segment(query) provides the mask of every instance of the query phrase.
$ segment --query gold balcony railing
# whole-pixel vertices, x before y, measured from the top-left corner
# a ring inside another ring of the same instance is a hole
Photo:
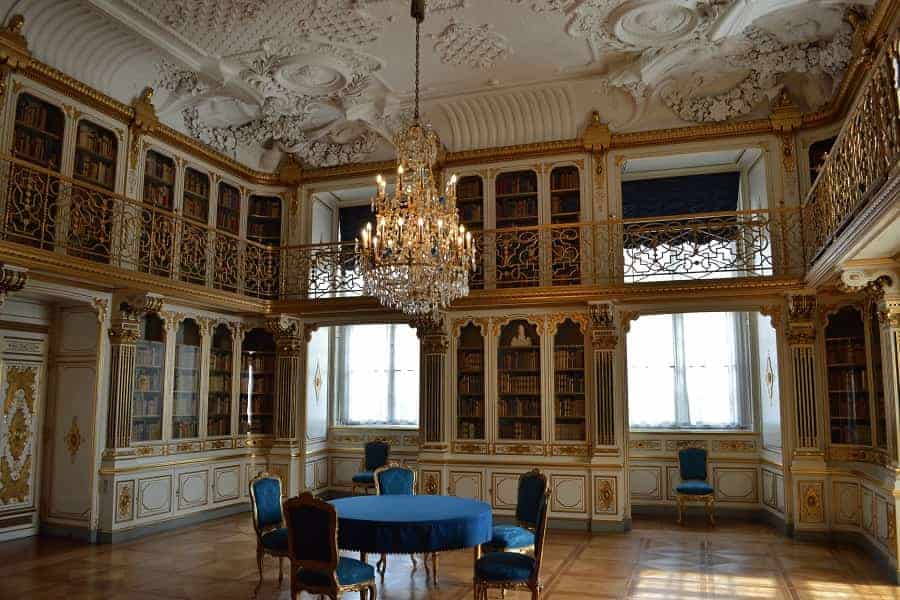
[[[554,286],[592,285],[610,287],[636,283],[752,277],[801,277],[805,266],[803,226],[799,207],[775,210],[737,211],[654,218],[613,220],[492,230],[475,233],[478,250],[478,270],[469,278],[472,290]],[[362,282],[357,268],[353,243],[324,243],[281,248],[282,297],[296,299],[358,296],[362,294]]]
[[[146,204],[12,157],[0,155],[0,205],[3,217],[0,227],[0,239],[113,267],[265,299],[275,299],[278,294],[279,250],[239,238],[161,207]]]
[[[804,204],[805,239],[808,245],[807,258],[811,265],[853,219],[892,174],[896,174],[897,166],[900,161],[900,34],[895,34],[872,64],[870,76],[857,98]]]

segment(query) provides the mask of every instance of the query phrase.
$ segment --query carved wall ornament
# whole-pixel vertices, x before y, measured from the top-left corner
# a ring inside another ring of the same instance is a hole
[[[589,307],[591,323],[591,341],[592,345],[595,350],[614,350],[618,343],[618,336],[615,323],[614,309],[612,303],[590,303]]]
[[[616,487],[616,480],[613,476],[608,478],[595,478],[595,512],[600,513],[615,513],[617,508]]]
[[[477,26],[454,21],[451,21],[438,36],[434,48],[443,63],[467,66],[489,71],[498,63],[508,58],[512,51],[504,37],[496,33],[490,25]]]
[[[35,434],[35,412],[37,376],[37,368],[28,366],[8,366],[5,371],[5,385],[3,393],[3,409],[0,415],[0,505],[26,502],[31,494],[31,486],[33,450]]]
[[[133,517],[133,501],[134,481],[127,481],[117,483],[118,491],[116,501],[116,522],[130,521]]]
[[[2,306],[6,299],[8,294],[22,290],[27,282],[28,274],[27,270],[19,267],[16,267],[0,263],[0,306]]]
[[[77,420],[77,416],[73,416],[70,428],[64,436],[64,442],[69,455],[71,464],[74,464],[76,455],[85,439],[82,435]]]
[[[825,523],[825,518],[823,500],[823,482],[798,482],[801,503],[800,510],[800,522],[805,523]]]
[[[680,439],[676,440],[666,440],[666,451],[677,451],[688,448],[695,448],[708,449],[709,445],[706,440],[690,439]]]
[[[317,358],[315,372],[313,380],[313,384],[315,395],[315,400],[317,406],[321,403],[320,393],[322,388],[323,382],[322,372],[320,363]]]
[[[732,452],[755,452],[757,448],[756,442],[753,440],[743,440],[730,439],[726,440],[713,440],[712,445],[713,451]]]
[[[662,442],[659,440],[637,440],[633,439],[629,441],[629,449],[648,450],[657,451],[662,450]]]
[[[774,387],[777,380],[775,372],[773,368],[771,353],[767,353],[766,361],[765,382],[770,407],[774,405]]]

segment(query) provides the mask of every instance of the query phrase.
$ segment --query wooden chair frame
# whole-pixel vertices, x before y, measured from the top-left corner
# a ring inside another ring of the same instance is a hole
[[[540,576],[543,551],[546,540],[547,525],[549,518],[549,511],[550,493],[548,489],[544,494],[545,510],[536,528],[536,536],[540,538],[540,544],[536,545],[534,558],[535,562],[534,570],[530,578],[525,581],[485,581],[479,580],[476,573],[474,577],[474,600],[488,600],[488,590],[492,588],[500,589],[505,598],[505,590],[530,590],[532,600],[539,600],[543,587]]]
[[[677,492],[677,524],[684,525],[684,511],[686,502],[704,502],[709,523],[714,526],[715,524],[714,512],[715,508],[715,492],[701,495],[695,494],[689,494]]]
[[[266,472],[260,472],[249,482],[249,492],[251,500],[252,514],[252,519],[256,535],[257,545],[256,555],[259,574],[259,580],[254,591],[257,595],[263,581],[263,558],[267,554],[277,559],[279,567],[279,576],[278,581],[280,585],[283,580],[283,558],[288,556],[288,553],[265,548],[262,543],[262,536],[267,532],[280,528],[276,525],[269,526],[261,529],[259,525],[259,517],[254,484],[263,479],[275,479],[278,483],[280,496],[282,495],[283,485],[281,478],[277,475]],[[281,513],[281,526],[285,526],[285,516],[280,497],[279,500],[279,509]]]
[[[284,512],[289,532],[288,539],[288,556],[291,562],[291,600],[298,598],[300,592],[305,591],[312,595],[327,596],[333,600],[337,600],[339,594],[346,592],[359,592],[361,600],[377,600],[377,593],[374,579],[344,586],[340,585],[337,574],[337,569],[340,558],[338,547],[338,519],[336,509],[332,504],[318,499],[307,491],[298,497],[290,498],[284,502]],[[333,542],[331,546],[329,560],[325,561],[303,560],[295,559],[294,536],[290,533],[293,527],[291,520],[291,508],[304,506],[313,507],[321,510],[325,515],[328,521],[328,528],[334,532]],[[326,586],[301,586],[296,574],[302,569],[321,573],[330,572],[330,583]]]
[[[540,469],[535,468],[527,472],[523,473],[519,477],[519,482],[528,477],[535,476],[543,480],[544,495],[549,494],[549,478]],[[534,551],[534,544],[512,549],[497,550],[500,551],[513,552],[525,554]],[[536,525],[515,519],[515,524],[536,534]],[[491,548],[487,543],[486,547],[490,552]]]

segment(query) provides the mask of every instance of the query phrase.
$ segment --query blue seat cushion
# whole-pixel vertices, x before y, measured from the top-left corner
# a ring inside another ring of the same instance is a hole
[[[683,494],[694,495],[700,495],[711,494],[715,490],[705,481],[691,480],[681,482],[676,488],[676,491]]]
[[[498,549],[518,549],[533,546],[535,542],[535,538],[534,533],[522,527],[514,525],[494,525],[492,531],[492,538],[488,545]]]
[[[264,548],[278,552],[282,552],[286,553],[288,549],[288,532],[286,528],[278,528],[264,533],[261,537],[261,543]]]
[[[352,478],[353,483],[374,484],[374,472],[370,471],[365,471],[355,474]]]
[[[339,585],[344,586],[352,585],[368,581],[373,580],[375,575],[374,567],[359,560],[348,557],[340,557],[337,569],[337,576]],[[310,587],[326,587],[331,585],[330,574],[301,569],[297,574],[298,581]]]
[[[475,566],[476,578],[480,580],[497,582],[504,581],[526,581],[531,577],[535,563],[534,558],[523,554],[507,552],[492,552],[485,555],[477,561]]]
[[[254,482],[253,487],[256,504],[256,512],[258,520],[258,528],[264,528],[274,525],[282,525],[281,494],[281,485],[279,480],[274,478],[264,478]]]

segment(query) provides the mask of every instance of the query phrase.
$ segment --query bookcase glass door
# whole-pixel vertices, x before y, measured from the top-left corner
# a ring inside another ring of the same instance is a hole
[[[460,329],[457,351],[457,439],[485,439],[485,417],[484,338],[480,328],[471,322]]]
[[[572,165],[554,168],[551,172],[550,183],[551,203],[550,210],[551,224],[555,225],[551,231],[551,262],[553,285],[575,285],[581,282],[581,265],[580,232],[577,226],[569,227],[561,226],[568,223],[577,223],[581,220],[580,181],[578,168]]]
[[[73,187],[70,210],[67,245],[69,254],[90,260],[107,263],[112,250],[113,220],[113,200],[99,191],[83,187]],[[73,174],[74,178],[111,191],[115,189],[118,149],[118,141],[114,132],[82,118],[78,123]]]
[[[871,445],[872,433],[869,397],[865,333],[862,312],[855,306],[847,306],[829,316],[825,330],[826,362],[830,419],[831,443],[839,444]]]
[[[60,193],[60,179],[42,174],[35,174],[29,169],[12,165],[8,174],[8,189],[6,211],[6,238],[12,241],[45,249],[53,249],[56,235],[57,203]],[[51,171],[60,172],[65,118],[60,108],[28,94],[23,93],[17,99],[12,152],[16,158]]]
[[[247,333],[242,344],[240,404],[239,422],[241,434],[273,434],[273,429],[276,349],[274,339],[271,334],[262,329],[256,328]]]
[[[166,345],[164,324],[160,318],[153,314],[148,314],[140,322],[140,336],[136,343],[133,401],[132,434],[132,441],[137,442],[154,441],[162,439],[163,388],[165,379],[165,353]]]
[[[207,228],[209,218],[210,184],[208,175],[189,167],[185,169],[182,211],[186,221],[181,225],[179,253],[180,257],[179,277],[182,281],[204,285],[207,281],[207,264],[211,240]]]
[[[559,441],[586,441],[587,426],[586,419],[587,412],[585,374],[585,336],[579,324],[567,318],[558,328],[554,336],[554,395],[555,439]]]
[[[875,415],[875,443],[878,448],[887,450],[887,430],[886,399],[884,387],[881,336],[876,303],[870,303],[867,321],[869,332],[869,344],[872,385],[872,397]]]
[[[175,358],[175,368],[173,386],[172,438],[176,439],[185,438],[194,438],[199,436],[199,414],[200,402],[202,345],[199,325],[191,319],[186,319],[179,324],[176,335]]]
[[[171,259],[171,250],[175,245],[176,222],[167,214],[174,209],[175,167],[174,160],[150,149],[146,155],[144,175],[143,196],[143,203],[156,209],[141,210],[141,232],[139,254],[139,263],[142,271],[161,276],[169,276],[172,268]]]
[[[482,178],[476,175],[468,175],[460,178],[457,184],[457,205],[459,214],[460,224],[464,225],[472,234],[476,249],[476,270],[469,275],[469,289],[483,289],[484,283],[483,257],[484,201],[484,188]]]
[[[541,403],[541,340],[535,325],[521,318],[509,322],[500,331],[498,350],[498,438],[504,440],[542,440]]]
[[[275,197],[252,195],[249,200],[249,208],[247,238],[261,244],[276,246],[280,245],[281,237],[281,198]]]
[[[240,209],[241,195],[239,190],[235,187],[225,182],[220,182],[218,191],[216,228],[238,235],[240,230]]]
[[[225,324],[220,324],[213,331],[209,360],[209,370],[207,424],[207,437],[226,436],[231,433],[232,391],[234,348],[234,342],[231,330]]]
[[[501,174],[497,176],[495,190],[495,216],[497,233],[495,237],[496,269],[496,287],[501,288],[539,285],[540,265],[540,234],[536,227],[539,223],[537,174],[529,170]],[[505,229],[511,230],[507,232],[499,231]]]
[[[208,175],[189,167],[185,171],[183,199],[183,213],[187,218],[205,225],[208,221],[209,215],[209,207],[210,185]]]

